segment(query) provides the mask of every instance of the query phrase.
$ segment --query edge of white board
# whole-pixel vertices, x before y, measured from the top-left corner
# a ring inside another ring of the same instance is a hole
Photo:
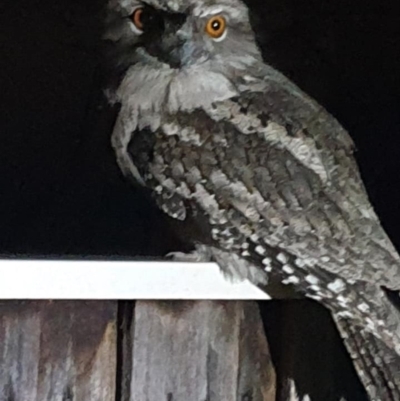
[[[222,300],[265,300],[270,299],[268,295],[247,281],[239,282],[233,282],[224,277],[217,265],[212,263],[185,263],[181,262],[93,261],[59,260],[26,260],[6,259],[0,261],[0,300],[13,299],[92,300],[133,300],[137,299],[166,300],[199,300],[203,299]]]

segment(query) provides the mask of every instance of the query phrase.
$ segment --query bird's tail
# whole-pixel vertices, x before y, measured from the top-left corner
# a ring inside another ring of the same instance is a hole
[[[287,397],[284,399],[287,401],[315,401],[311,399],[309,395],[305,395],[302,397],[297,393],[296,386],[294,380],[290,379],[289,378],[287,385]],[[340,401],[347,401],[343,398],[341,398]]]
[[[362,383],[365,387],[371,401],[400,401],[400,356],[394,349],[390,349],[389,346],[372,334],[356,325],[350,320],[339,317],[333,314],[339,331],[354,363],[354,365]]]

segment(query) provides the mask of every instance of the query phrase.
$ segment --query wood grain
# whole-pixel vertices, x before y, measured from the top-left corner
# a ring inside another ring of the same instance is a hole
[[[125,361],[126,370],[122,375],[129,384],[122,387],[122,401],[218,401],[275,401],[275,376],[257,305],[252,302],[218,302],[217,301],[181,302],[137,302],[131,317],[131,323],[125,325],[125,349],[123,353],[130,356]]]
[[[0,302],[0,401],[115,401],[116,362],[116,326],[117,302],[43,302]]]

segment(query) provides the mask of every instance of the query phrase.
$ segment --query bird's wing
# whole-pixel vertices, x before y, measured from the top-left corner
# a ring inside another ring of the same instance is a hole
[[[353,144],[347,133],[332,116],[280,74],[274,74],[244,89],[239,97],[214,104],[210,109],[176,113],[158,131],[151,176],[161,195],[166,196],[161,187],[195,204],[198,210],[207,214],[214,229],[213,236],[226,248],[233,246],[233,240],[222,241],[220,231],[227,220],[236,233],[226,233],[225,237],[236,236],[238,240],[260,237],[257,244],[273,250],[289,252],[297,264],[322,267],[326,272],[341,276],[350,281],[364,280],[385,285],[391,288],[400,288],[400,266],[398,254],[382,228],[370,204],[353,155]],[[164,210],[168,212],[167,199],[163,200]],[[177,215],[175,198],[173,215]]]

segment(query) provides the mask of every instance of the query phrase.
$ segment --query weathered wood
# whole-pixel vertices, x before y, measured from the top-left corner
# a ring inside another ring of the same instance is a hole
[[[252,302],[223,302],[211,301],[181,302],[137,302],[130,323],[125,325],[125,361],[126,370],[122,376],[130,383],[122,388],[122,401],[275,401],[275,375],[257,304]]]
[[[0,401],[115,401],[116,360],[116,328],[117,302],[47,302],[0,302]]]

